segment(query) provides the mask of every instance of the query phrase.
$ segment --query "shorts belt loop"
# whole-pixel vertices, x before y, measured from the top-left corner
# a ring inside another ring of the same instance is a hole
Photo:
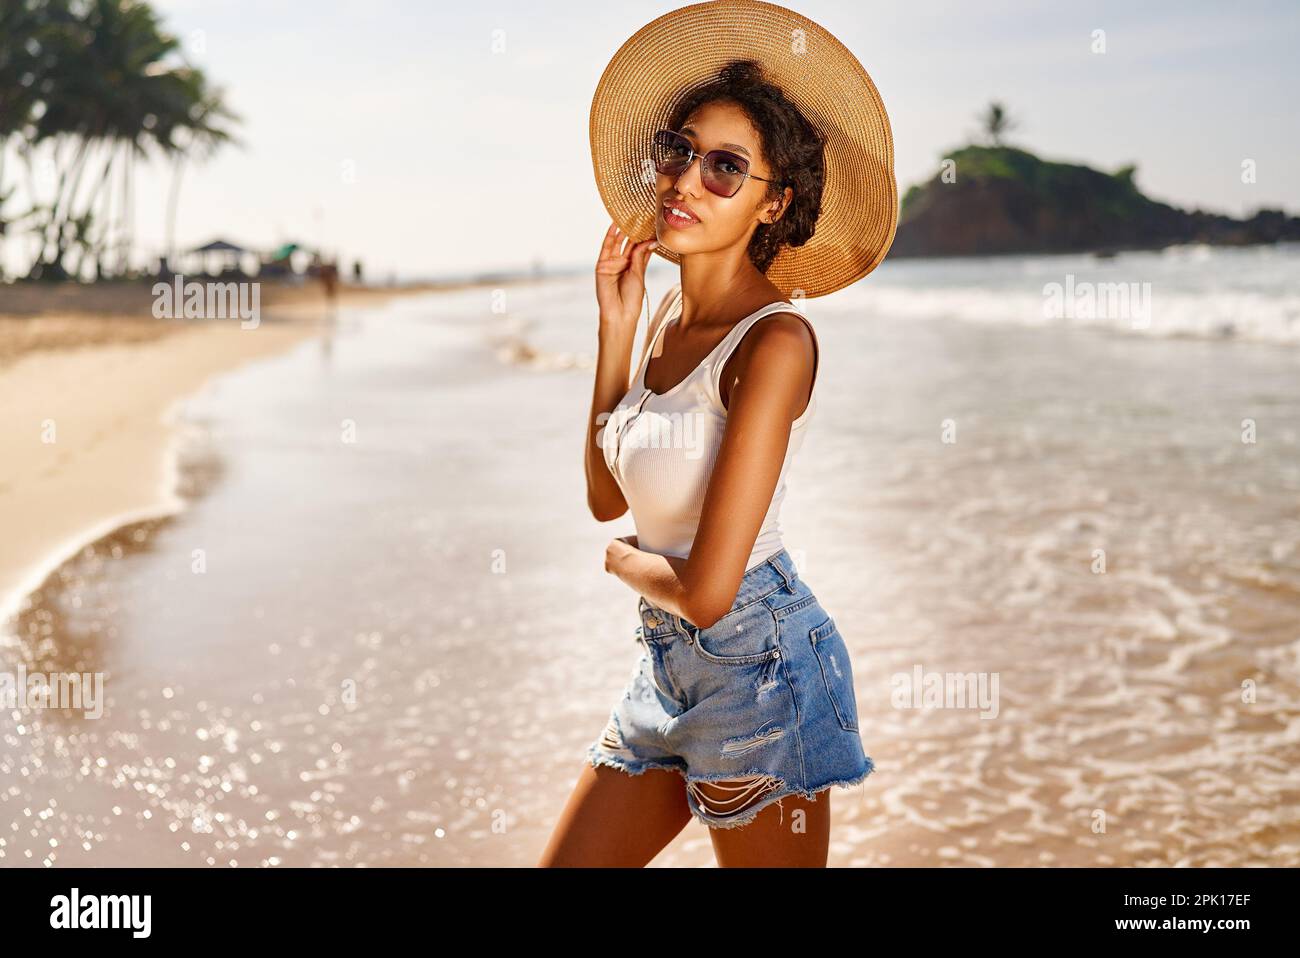
[[[794,584],[794,580],[787,572],[783,565],[774,556],[769,560],[783,578],[786,591],[794,594],[797,590]]]

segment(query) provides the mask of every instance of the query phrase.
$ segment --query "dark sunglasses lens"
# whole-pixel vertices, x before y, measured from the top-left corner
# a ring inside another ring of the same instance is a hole
[[[683,137],[668,131],[661,131],[654,137],[653,154],[655,166],[659,173],[671,176],[680,175],[688,165],[692,155],[690,142]]]
[[[704,165],[704,182],[706,187],[715,193],[724,196],[734,195],[742,186],[749,167],[743,158],[721,151],[714,151],[707,155]]]

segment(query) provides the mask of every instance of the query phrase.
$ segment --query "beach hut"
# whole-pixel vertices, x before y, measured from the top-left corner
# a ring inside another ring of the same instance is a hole
[[[253,256],[250,250],[222,239],[217,239],[188,251],[184,255],[188,260],[189,272],[193,272],[220,277],[229,275],[242,276],[250,275],[242,266],[245,260]]]

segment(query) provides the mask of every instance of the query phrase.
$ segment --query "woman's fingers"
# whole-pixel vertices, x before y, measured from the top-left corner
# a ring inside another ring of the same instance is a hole
[[[626,237],[615,224],[611,224],[602,244],[601,258],[619,259],[623,257],[622,248]]]
[[[628,266],[628,257],[625,255],[615,254],[611,254],[604,256],[598,261],[597,270],[602,273],[620,273],[626,270]]]
[[[603,239],[600,254],[602,258],[608,255],[612,252],[615,237],[619,231],[615,223],[611,223]]]
[[[657,238],[652,238],[639,245],[635,253],[635,262],[638,273],[643,277],[647,267],[649,259],[657,245]]]
[[[617,257],[622,255],[621,249],[626,238],[616,224],[611,223],[602,243],[601,256],[613,256]]]
[[[597,267],[601,273],[618,273],[631,267],[643,275],[650,255],[658,242],[657,237],[634,243],[616,224],[611,223],[602,242],[601,252]]]
[[[597,265],[597,271],[603,274],[622,272],[626,267],[626,256],[620,252],[620,248],[623,244],[622,237],[623,235],[616,225],[612,224],[605,235]]]

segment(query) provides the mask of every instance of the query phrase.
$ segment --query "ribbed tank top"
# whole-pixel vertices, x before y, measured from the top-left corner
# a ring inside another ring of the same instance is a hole
[[[709,480],[723,436],[727,414],[720,395],[720,379],[726,363],[746,332],[765,316],[781,312],[801,313],[787,301],[772,302],[739,321],[690,374],[674,387],[659,395],[645,387],[645,372],[666,327],[680,318],[682,296],[679,284],[672,293],[674,301],[642,358],[636,379],[604,425],[601,438],[605,462],[622,490],[634,519],[639,549],[657,554],[688,558],[696,533]],[[786,474],[803,441],[803,437],[816,408],[817,373],[805,411],[791,424],[790,438],[775,490],[746,566],[746,572],[783,548],[778,516],[786,487]]]

